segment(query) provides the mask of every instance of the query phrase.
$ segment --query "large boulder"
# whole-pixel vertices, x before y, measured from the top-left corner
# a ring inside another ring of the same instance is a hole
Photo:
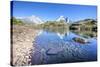
[[[76,37],[75,37],[72,39],[76,42],[83,44],[88,43],[88,41],[82,38]]]

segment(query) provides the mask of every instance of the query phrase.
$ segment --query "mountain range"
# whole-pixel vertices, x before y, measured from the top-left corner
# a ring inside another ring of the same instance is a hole
[[[38,17],[38,16],[33,15],[29,17],[18,18],[16,18],[21,20],[25,23],[29,23],[40,24],[44,23],[45,22]],[[63,16],[60,16],[54,21],[58,22],[63,21],[64,22],[68,22],[68,19]]]
[[[25,23],[31,23],[36,24],[40,24],[44,23],[40,18],[34,15],[33,15],[29,17],[19,18],[17,18],[21,20]]]
[[[37,16],[33,15],[28,17],[19,18],[17,18],[21,20],[25,23],[27,23],[40,24],[45,23],[45,21],[44,21]],[[61,22],[61,21],[69,23],[69,22],[71,23],[68,18],[67,18],[63,16],[59,16],[56,20],[53,20],[57,22]],[[85,23],[90,21],[97,22],[93,19],[83,19],[85,20],[76,21],[78,22],[73,22],[73,23],[82,23],[85,22]]]

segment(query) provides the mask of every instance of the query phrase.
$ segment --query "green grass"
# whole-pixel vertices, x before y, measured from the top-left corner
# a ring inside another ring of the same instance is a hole
[[[14,25],[20,25],[25,24],[19,19],[17,19],[13,17],[11,19],[11,23]]]

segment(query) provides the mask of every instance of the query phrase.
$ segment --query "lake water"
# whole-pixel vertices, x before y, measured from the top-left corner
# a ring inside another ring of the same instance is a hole
[[[84,31],[82,35],[82,31],[81,33],[77,33],[69,31],[56,31],[40,30],[40,32],[39,32],[37,37],[35,39],[34,45],[32,45],[36,48],[34,48],[35,50],[32,55],[32,64],[47,64],[62,63],[77,62],[92,61],[96,61],[97,59],[97,41],[96,37],[85,35],[84,34],[85,34]],[[72,39],[76,37],[77,38],[81,38],[89,42],[86,43],[82,43],[76,42]]]

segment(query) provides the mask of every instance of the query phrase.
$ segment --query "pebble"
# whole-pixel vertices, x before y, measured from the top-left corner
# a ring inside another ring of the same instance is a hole
[[[29,58],[31,58],[30,54],[32,54],[30,53],[34,50],[33,47],[34,49],[32,41],[33,43],[34,39],[37,35],[36,35],[38,31],[36,30],[35,30],[29,26],[26,26],[22,25],[24,26],[17,25],[13,25],[14,28],[12,29],[14,30],[13,33],[13,41],[12,39],[13,43],[12,46],[13,44],[12,50],[13,48],[12,55],[13,61],[10,62],[15,66],[18,66],[23,65],[21,66],[26,65],[31,65],[31,63],[28,63],[32,60]]]

